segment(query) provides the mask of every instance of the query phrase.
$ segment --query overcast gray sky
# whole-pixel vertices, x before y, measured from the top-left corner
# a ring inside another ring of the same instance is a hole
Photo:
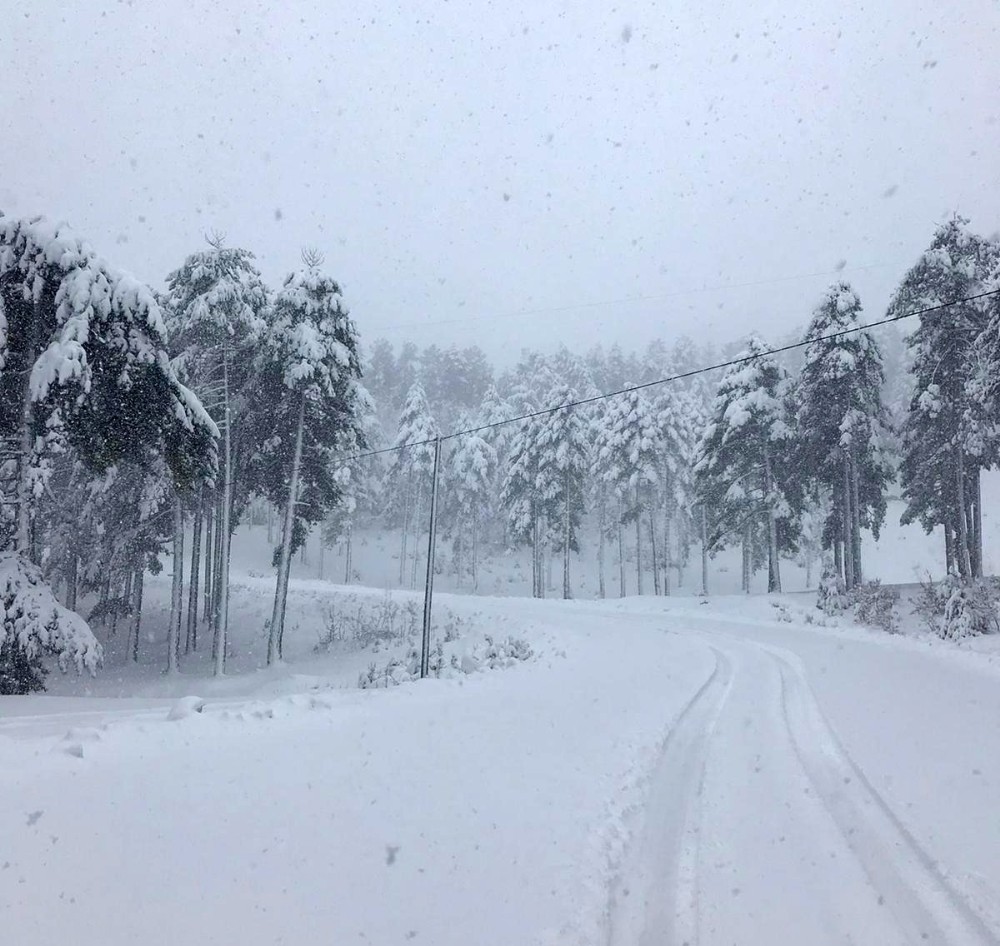
[[[104,256],[157,286],[212,227],[257,252],[264,276],[277,283],[307,243],[322,249],[365,338],[482,345],[494,357],[564,342],[575,349],[618,340],[628,348],[684,333],[723,342],[754,326],[772,339],[801,323],[839,266],[858,288],[871,319],[881,315],[893,285],[947,213],[962,211],[984,233],[1000,228],[1000,4],[995,0],[885,0],[878,2],[577,2],[492,3],[427,0],[400,3],[58,0],[6,0],[0,37],[0,209],[13,214],[41,213],[70,221]]]

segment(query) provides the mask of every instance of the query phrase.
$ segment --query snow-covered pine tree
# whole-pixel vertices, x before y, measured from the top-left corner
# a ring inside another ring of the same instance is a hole
[[[691,528],[691,474],[693,443],[691,410],[686,394],[667,384],[654,401],[654,408],[658,433],[658,445],[663,521],[663,593],[669,596],[671,588],[671,569],[676,566],[678,573],[678,583],[687,559]],[[650,533],[655,548],[655,524],[651,516]]]
[[[456,562],[460,583],[464,564],[464,556],[467,534],[470,554],[471,575],[473,590],[478,587],[479,546],[484,522],[489,519],[494,501],[497,476],[497,454],[493,447],[476,432],[460,437],[450,457],[449,484],[455,512]]]
[[[609,469],[611,458],[610,452],[602,457],[600,447],[607,434],[607,417],[608,401],[598,400],[587,406],[585,414],[589,441],[593,445],[592,475],[589,479],[590,489],[589,504],[596,518],[597,536],[598,596],[603,599],[607,594],[606,567],[606,547],[608,539],[613,538],[616,522],[612,512],[616,506],[613,488],[610,484]],[[621,590],[624,597],[624,577],[622,571]]]
[[[537,448],[540,454],[538,476],[542,501],[546,509],[550,511],[549,532],[563,556],[563,598],[572,598],[570,566],[572,553],[580,550],[579,539],[586,499],[586,485],[591,463],[587,423],[582,411],[568,406],[579,400],[576,391],[566,383],[555,386],[546,399],[546,403],[554,409],[544,416],[538,430]]]
[[[543,420],[537,416],[529,416],[509,426],[511,431],[500,494],[500,504],[508,519],[508,539],[518,544],[530,545],[532,552],[532,593],[534,597],[545,597],[544,558],[546,539],[546,526],[552,511],[545,503],[540,475],[543,459],[540,441]],[[514,392],[514,405],[519,414],[531,414],[536,410],[530,392],[522,387]]]
[[[709,537],[712,549],[739,540],[744,548],[743,588],[749,592],[749,579],[755,563],[755,538],[763,534],[767,551],[769,591],[781,591],[779,554],[794,550],[799,486],[795,481],[789,457],[794,439],[789,399],[789,379],[758,336],[749,337],[745,348],[721,379],[711,410],[709,420],[698,446],[694,470],[698,502],[704,504],[711,527]]]
[[[344,551],[344,584],[350,584],[354,576],[354,534],[359,523],[368,523],[380,515],[380,504],[384,472],[380,457],[369,455],[349,459],[340,466],[336,474],[343,493],[343,500],[328,512],[320,530],[319,540],[318,577],[324,579],[324,550],[342,542]],[[359,398],[357,404],[359,425],[363,434],[366,454],[381,449],[383,445],[383,436],[375,404],[369,399]]]
[[[269,296],[251,252],[237,247],[226,247],[220,234],[211,236],[208,249],[189,255],[182,265],[167,277],[168,293],[165,301],[175,362],[183,377],[196,391],[221,431],[219,485],[212,498],[217,534],[225,539],[214,544],[219,556],[205,554],[205,571],[213,573],[213,648],[216,674],[223,673],[228,629],[229,555],[230,540],[249,497],[248,469],[258,456],[255,445],[244,435],[249,404],[245,395],[252,378],[255,352],[265,328],[264,314]],[[196,614],[189,614],[189,626],[197,620]]]
[[[973,399],[976,343],[989,323],[987,300],[951,305],[957,301],[979,293],[990,283],[995,267],[996,245],[969,232],[966,219],[956,216],[938,228],[928,249],[904,277],[890,304],[889,315],[896,316],[947,303],[949,307],[924,314],[906,341],[911,351],[914,388],[902,434],[901,487],[907,503],[902,522],[919,521],[928,533],[937,525],[944,525],[946,565],[965,581],[982,574],[982,522],[980,472],[993,458],[985,451],[988,441],[976,419],[981,416]]]
[[[848,283],[842,282],[832,285],[816,308],[805,336],[805,361],[796,390],[798,418],[796,464],[800,476],[814,488],[825,487],[833,497],[824,531],[824,548],[833,549],[835,562],[848,590],[864,582],[861,555],[861,528],[869,529],[877,539],[886,511],[885,490],[892,476],[892,468],[884,449],[888,436],[888,418],[880,397],[884,381],[879,347],[869,332],[854,331],[861,325],[862,302]]]
[[[430,411],[422,384],[416,380],[408,391],[392,446],[385,482],[385,492],[389,501],[387,511],[390,521],[398,522],[401,527],[400,568],[399,576],[400,586],[405,582],[409,534],[412,526],[415,545],[421,529],[424,498],[429,495],[434,459],[434,441],[441,435],[437,423]],[[418,550],[414,548],[411,584],[415,584]]]
[[[603,429],[597,446],[599,473],[613,491],[619,505],[619,541],[621,562],[623,541],[621,526],[635,524],[637,594],[643,594],[642,530],[646,516],[652,530],[656,528],[654,517],[659,504],[659,493],[662,481],[662,457],[658,417],[651,403],[641,390],[632,389],[609,400]],[[658,568],[654,550],[653,571]]]
[[[275,599],[268,640],[268,664],[281,659],[291,558],[315,523],[320,522],[343,498],[339,458],[365,447],[360,404],[370,399],[361,384],[355,325],[343,307],[339,284],[321,272],[322,256],[314,251],[304,251],[302,269],[289,275],[273,301],[268,328],[259,353],[254,388],[253,435],[263,447],[256,487],[283,511],[282,543],[276,554],[277,575]],[[366,403],[364,411],[375,409]]]
[[[143,470],[163,461],[175,483],[188,484],[214,473],[217,429],[196,397],[179,382],[169,362],[163,316],[151,289],[100,260],[91,248],[64,225],[54,225],[43,218],[17,219],[0,214],[0,430],[9,478],[2,508],[13,513],[0,561],[7,588],[6,614],[0,633],[10,648],[37,652],[55,650],[63,663],[74,654],[86,654],[82,664],[93,670],[101,652],[87,625],[63,609],[30,612],[53,622],[51,626],[14,617],[42,603],[36,572],[25,560],[40,558],[43,547],[35,519],[58,455],[68,454],[96,473],[121,465]],[[29,596],[19,605],[19,593]]]

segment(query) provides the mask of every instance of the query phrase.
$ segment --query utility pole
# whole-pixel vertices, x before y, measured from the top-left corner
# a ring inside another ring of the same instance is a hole
[[[434,453],[428,537],[427,568],[426,574],[420,671],[420,679],[427,677],[429,672],[429,656],[434,574],[437,519],[437,506],[441,449],[441,438],[437,437],[434,443]]]

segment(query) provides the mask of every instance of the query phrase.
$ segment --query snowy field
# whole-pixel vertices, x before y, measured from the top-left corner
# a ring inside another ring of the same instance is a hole
[[[5,698],[0,703],[0,924],[11,944],[137,944],[556,944],[995,943],[1000,941],[1000,653],[987,638],[973,651],[920,636],[892,637],[839,620],[833,627],[805,623],[811,596],[641,599],[589,603],[439,595],[436,628],[451,627],[445,657],[477,656],[474,673],[448,667],[443,678],[383,689],[356,689],[358,674],[393,655],[393,648],[312,650],[331,602],[379,607],[385,592],[337,589],[323,581],[298,579],[292,589],[289,663],[211,682],[194,663],[178,678],[112,665],[95,680],[53,676],[53,696]],[[263,576],[237,578],[233,668],[249,671],[272,586]],[[483,635],[524,640],[532,657],[488,670]],[[416,597],[396,592],[401,615]]]

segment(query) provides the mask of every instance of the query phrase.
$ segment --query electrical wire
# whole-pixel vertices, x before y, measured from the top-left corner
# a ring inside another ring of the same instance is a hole
[[[925,315],[938,314],[956,306],[963,305],[1000,294],[1000,289],[993,289],[951,301],[896,315],[810,339],[768,349],[762,352],[678,373],[651,381],[529,412],[487,424],[449,433],[436,438],[429,438],[347,456],[332,461],[339,465],[407,449],[433,444],[437,438],[444,442],[464,436],[481,433],[512,424],[595,403],[604,400],[748,363],[770,356],[781,354],[820,343],[834,340],[886,325]]]

